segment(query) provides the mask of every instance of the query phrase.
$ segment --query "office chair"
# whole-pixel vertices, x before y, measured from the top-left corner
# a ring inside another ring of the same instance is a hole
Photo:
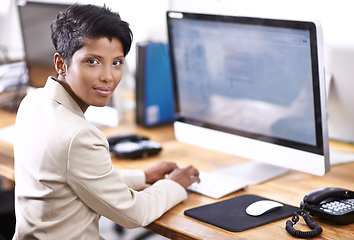
[[[15,225],[16,221],[15,218],[14,197],[14,191],[13,189],[11,190],[0,190],[0,240],[11,240],[14,234],[15,230]]]
[[[139,235],[134,238],[133,240],[144,240],[155,234],[155,233],[152,232],[148,230],[146,230],[146,231]],[[115,231],[119,234],[117,235],[123,236],[125,231],[125,228],[118,224],[115,224],[114,227]],[[0,239],[1,240],[1,237]]]

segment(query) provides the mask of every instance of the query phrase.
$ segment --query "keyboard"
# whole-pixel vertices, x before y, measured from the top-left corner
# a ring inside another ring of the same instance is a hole
[[[241,189],[247,186],[247,184],[237,180],[227,177],[200,171],[199,174],[200,179],[201,179],[200,183],[195,182],[190,186],[187,189],[191,191],[196,192],[209,197],[217,199],[227,195],[231,193]]]

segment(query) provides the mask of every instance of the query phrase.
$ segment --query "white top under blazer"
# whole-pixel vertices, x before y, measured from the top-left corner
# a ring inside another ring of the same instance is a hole
[[[79,239],[86,240],[103,238],[99,235],[99,217],[102,215],[127,228],[146,226],[158,218],[170,208],[187,198],[187,191],[177,183],[169,179],[160,180],[151,186],[146,187],[145,180],[145,173],[141,170],[127,170],[117,171],[112,164],[107,141],[102,132],[86,120],[82,111],[79,106],[63,87],[54,78],[49,77],[44,88],[38,89],[26,96],[19,108],[15,125],[16,133],[14,144],[15,170],[15,184],[16,231],[13,239],[49,239],[60,240]]]

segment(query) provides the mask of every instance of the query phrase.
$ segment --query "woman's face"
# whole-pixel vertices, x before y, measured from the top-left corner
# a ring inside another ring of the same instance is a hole
[[[83,112],[91,105],[101,107],[106,106],[110,99],[114,91],[120,82],[122,77],[122,66],[124,58],[124,53],[122,43],[117,39],[113,37],[112,41],[105,37],[95,39],[89,39],[85,38],[85,42],[84,46],[73,54],[69,69],[65,63],[65,71],[58,71],[59,74],[58,81],[62,82],[67,90],[73,97],[76,100]]]

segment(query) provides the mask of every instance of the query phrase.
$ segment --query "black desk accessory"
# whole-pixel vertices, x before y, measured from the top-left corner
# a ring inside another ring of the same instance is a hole
[[[185,215],[221,228],[230,231],[235,232],[239,232],[260,226],[286,218],[292,216],[294,212],[298,211],[299,208],[289,205],[283,203],[283,207],[271,212],[255,217],[248,215],[245,210],[251,203],[261,200],[271,200],[255,195],[243,195],[238,197],[233,198],[215,203],[198,207],[191,209],[186,210],[184,213]]]
[[[125,158],[135,159],[153,156],[159,153],[162,149],[160,144],[149,140],[149,138],[141,135],[128,134],[126,135],[119,135],[107,138],[109,145],[109,149],[112,153],[118,157]]]

